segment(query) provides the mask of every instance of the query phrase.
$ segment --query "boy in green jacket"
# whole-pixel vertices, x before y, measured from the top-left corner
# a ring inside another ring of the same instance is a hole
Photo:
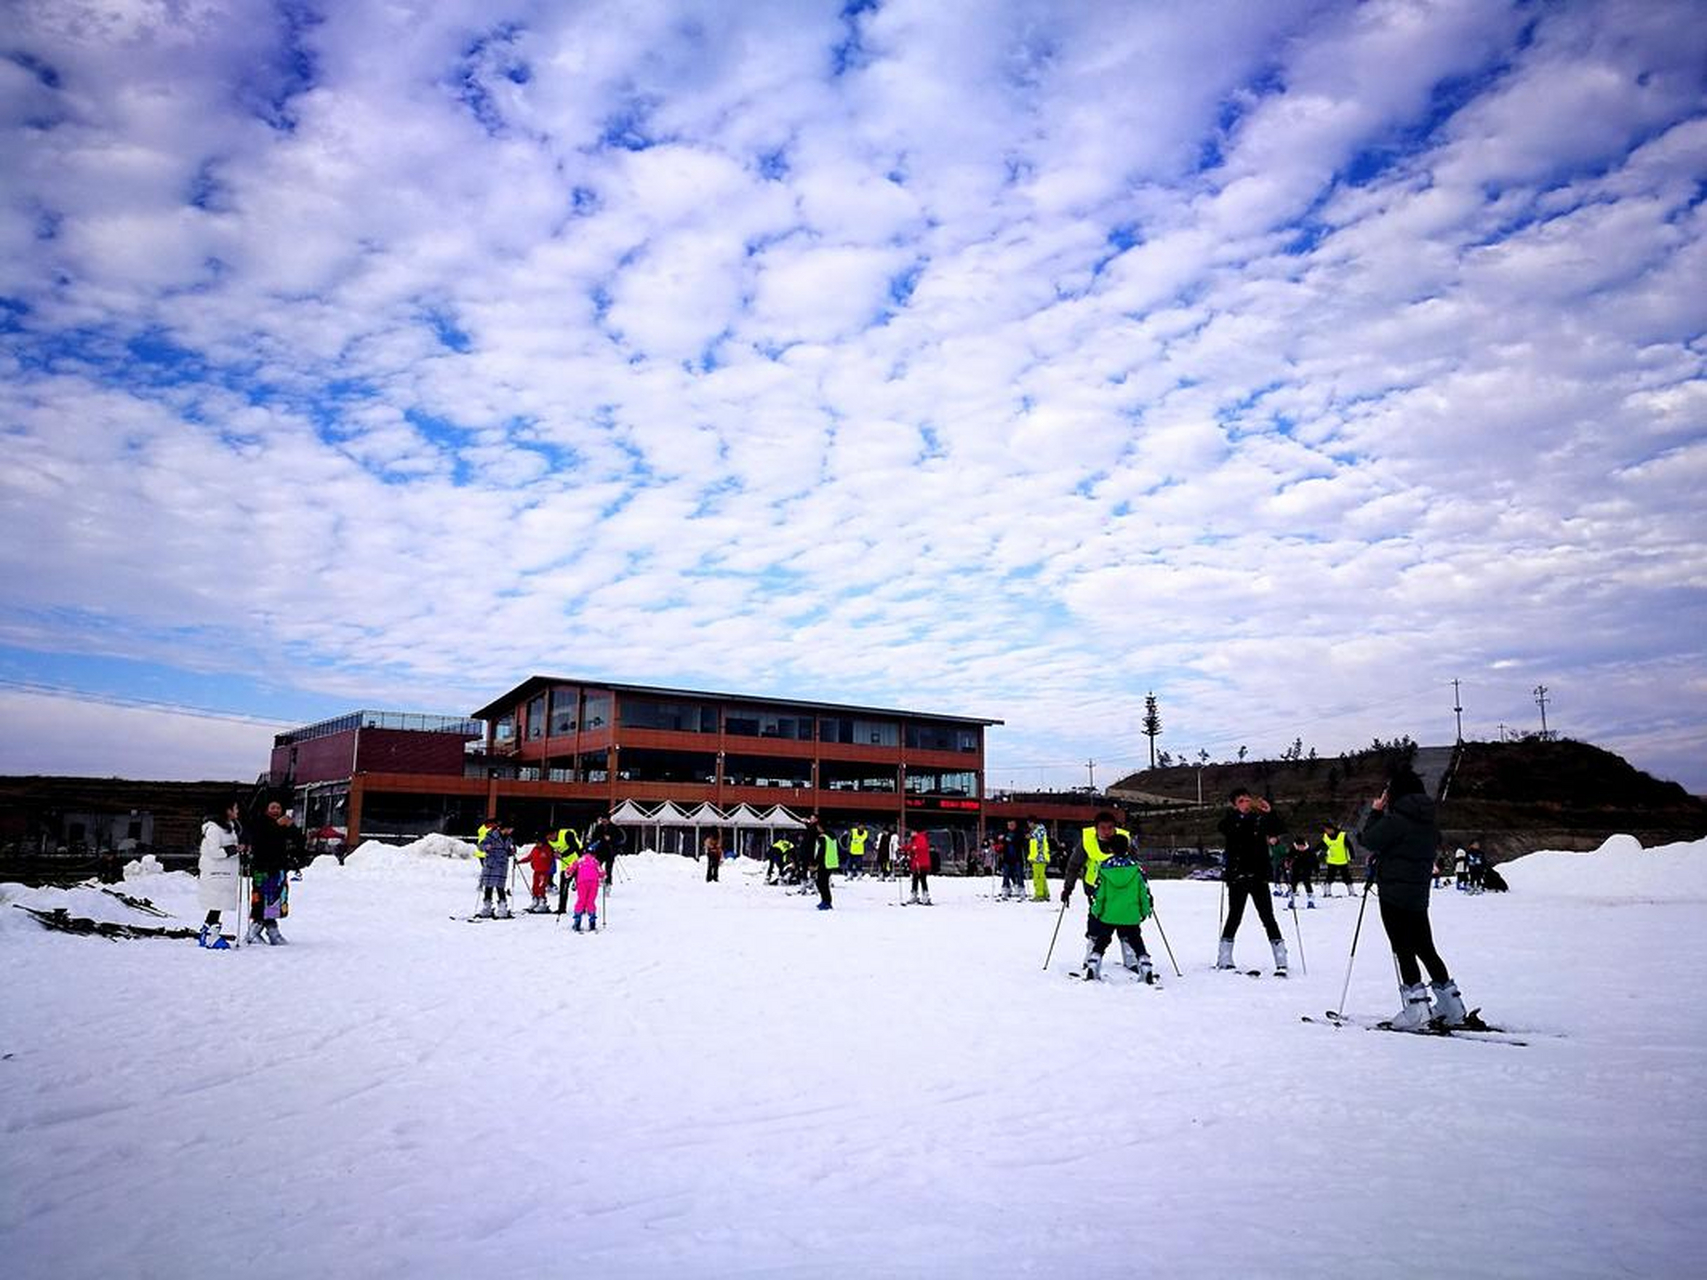
[[[1083,833],[1087,866],[1087,889],[1093,893],[1087,925],[1087,947],[1083,975],[1088,980],[1100,980],[1102,957],[1114,936],[1121,940],[1124,964],[1148,984],[1156,981],[1153,966],[1141,933],[1140,924],[1152,914],[1151,896],[1128,832],[1116,828],[1112,814],[1099,814],[1094,828]]]

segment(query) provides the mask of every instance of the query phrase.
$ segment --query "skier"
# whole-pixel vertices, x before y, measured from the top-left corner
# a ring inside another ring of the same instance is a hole
[[[1032,869],[1033,889],[1032,901],[1049,902],[1050,896],[1047,881],[1047,867],[1050,856],[1050,843],[1044,825],[1034,821],[1031,826],[1027,847],[1028,858]]]
[[[597,820],[585,844],[586,849],[600,862],[605,881],[613,882],[615,858],[625,850],[625,837],[621,830],[615,826],[608,814],[603,814]]]
[[[1385,791],[1372,802],[1372,813],[1357,837],[1374,854],[1374,880],[1380,891],[1380,915],[1398,964],[1403,1008],[1391,1021],[1396,1030],[1421,1030],[1433,1020],[1446,1027],[1462,1026],[1468,1016],[1458,988],[1434,947],[1428,915],[1431,869],[1439,840],[1435,803],[1414,771],[1402,766],[1393,773]],[[1422,984],[1419,963],[1427,968],[1432,982],[1427,988]],[[1431,987],[1435,1006],[1429,1008]]]
[[[1485,872],[1487,864],[1486,857],[1481,848],[1479,840],[1472,839],[1465,849],[1465,871],[1463,879],[1466,892],[1473,894],[1479,894],[1485,891]]]
[[[1024,854],[1022,842],[1026,838],[1016,819],[1008,819],[999,838],[999,852],[1002,877],[1000,896],[1003,900],[1012,897],[1016,899],[1024,896],[1024,874],[1023,870]]]
[[[778,838],[769,845],[765,880],[765,884],[780,883],[784,882],[784,868],[794,844],[785,835]]]
[[[847,832],[847,843],[849,859],[848,879],[864,876],[864,868],[865,852],[869,838],[869,829],[862,823],[856,822]]]
[[[512,837],[513,828],[508,820],[493,820],[477,848],[476,857],[482,862],[479,883],[482,895],[482,904],[477,913],[478,918],[510,919],[512,915],[508,896],[508,880],[515,849]],[[492,900],[495,889],[498,903],[495,911]]]
[[[229,945],[220,930],[222,911],[241,909],[240,877],[241,873],[242,828],[238,818],[240,806],[234,799],[203,821],[198,863],[199,878],[198,895],[200,903],[207,911],[205,922],[198,934],[198,946],[213,949],[228,949]]]
[[[1283,824],[1266,799],[1253,798],[1248,789],[1239,786],[1230,793],[1231,806],[1218,825],[1225,848],[1224,880],[1228,899],[1227,918],[1220,938],[1216,969],[1234,969],[1232,946],[1248,899],[1253,903],[1271,945],[1276,977],[1287,975],[1287,953],[1266,887],[1271,871],[1269,838],[1277,838]]]
[[[897,839],[892,828],[884,827],[878,834],[876,845],[877,866],[879,877],[884,880],[891,878],[893,856]]]
[[[719,881],[719,872],[723,855],[723,848],[720,836],[714,833],[705,838],[704,849],[707,864],[706,873],[706,882],[710,883]]]
[[[1346,896],[1353,896],[1353,885],[1351,871],[1351,855],[1348,845],[1348,836],[1337,825],[1329,824],[1324,828],[1320,844],[1321,857],[1326,866],[1324,885],[1324,897],[1334,897],[1332,890],[1336,879],[1343,880],[1346,890]]]
[[[911,872],[911,889],[909,903],[917,905],[932,905],[928,885],[928,878],[932,865],[931,851],[928,838],[923,831],[914,831],[904,841],[903,846],[908,853]]]
[[[584,914],[588,919],[588,931],[597,931],[597,918],[598,896],[602,875],[601,862],[594,856],[584,855],[576,859],[573,872],[576,889],[576,897],[572,929],[577,932],[582,932],[582,921]]]
[[[1288,859],[1288,885],[1287,906],[1293,907],[1298,886],[1302,882],[1307,895],[1306,907],[1312,909],[1316,906],[1313,896],[1313,882],[1316,871],[1316,855],[1306,838],[1299,836],[1292,841],[1290,855]]]
[[[269,945],[280,945],[287,941],[279,930],[278,920],[288,913],[287,906],[289,855],[286,833],[282,825],[284,814],[282,804],[276,800],[269,802],[259,819],[251,825],[249,923],[244,942],[252,944],[265,940]]]
[[[809,854],[820,899],[816,909],[823,911],[833,909],[831,893],[831,873],[839,868],[839,847],[836,837],[824,830],[817,813],[809,815],[803,838],[803,842]]]
[[[555,857],[558,882],[558,902],[556,915],[561,916],[567,912],[570,887],[569,877],[583,849],[581,834],[571,827],[561,827],[553,834],[548,842]]]
[[[1116,817],[1109,811],[1098,812],[1093,825],[1082,830],[1080,846],[1069,859],[1065,875],[1062,899],[1065,907],[1073,884],[1082,872],[1089,904],[1083,977],[1090,980],[1101,979],[1101,960],[1110,940],[1119,935],[1124,965],[1147,983],[1155,982],[1153,967],[1140,931],[1141,922],[1151,914],[1150,894],[1136,856],[1131,833],[1118,827]]]
[[[554,855],[548,839],[542,838],[533,844],[527,855],[518,860],[531,868],[530,904],[526,911],[531,914],[550,913],[550,908],[547,897],[549,891]]]

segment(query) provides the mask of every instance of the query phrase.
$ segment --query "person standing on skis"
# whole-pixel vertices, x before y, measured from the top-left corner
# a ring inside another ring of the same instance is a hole
[[[933,862],[928,838],[924,831],[918,830],[906,836],[903,847],[908,856],[911,873],[911,889],[909,903],[917,905],[932,905],[929,891],[928,878]]]
[[[1033,886],[1032,901],[1045,902],[1051,900],[1047,882],[1047,868],[1050,856],[1050,842],[1045,828],[1042,823],[1032,820],[1027,841],[1027,857],[1031,867]]]
[[[1227,917],[1220,937],[1216,969],[1234,969],[1233,944],[1247,901],[1252,902],[1271,944],[1276,976],[1287,976],[1288,954],[1275,915],[1268,885],[1272,870],[1270,844],[1284,829],[1282,821],[1267,799],[1253,797],[1247,788],[1239,787],[1230,792],[1230,808],[1217,825],[1224,841],[1225,859],[1223,875],[1228,901]]]
[[[1347,896],[1353,896],[1353,886],[1348,835],[1336,825],[1329,824],[1324,828],[1319,847],[1322,861],[1326,868],[1324,878],[1324,897],[1333,897],[1332,888],[1337,879],[1344,882]]]
[[[512,837],[513,828],[507,820],[495,820],[477,847],[477,856],[482,863],[479,884],[482,894],[482,904],[476,915],[480,918],[510,919],[512,914],[509,903],[508,886],[511,867],[516,852]],[[498,902],[495,910],[492,901],[495,889]]]
[[[588,931],[597,931],[598,895],[602,877],[602,868],[598,859],[590,854],[580,856],[576,861],[572,872],[576,889],[576,897],[572,929],[581,933],[583,915],[588,918]]]
[[[1381,919],[1398,965],[1403,1009],[1390,1021],[1395,1029],[1416,1031],[1435,1021],[1446,1027],[1462,1026],[1468,1016],[1458,988],[1434,947],[1428,913],[1433,862],[1440,837],[1436,822],[1436,806],[1419,776],[1407,766],[1393,772],[1386,790],[1371,803],[1372,812],[1357,838],[1372,853],[1374,881],[1379,893]],[[1432,984],[1423,986],[1419,963],[1428,969]],[[1430,1007],[1431,988],[1435,1005]]]
[[[1083,977],[1090,980],[1100,980],[1102,957],[1113,937],[1120,937],[1124,965],[1147,983],[1155,982],[1153,967],[1139,927],[1152,911],[1150,895],[1129,831],[1118,828],[1112,812],[1098,812],[1093,825],[1082,832],[1080,847],[1069,861],[1063,891],[1063,908],[1068,900],[1073,880],[1082,872],[1089,904]]]

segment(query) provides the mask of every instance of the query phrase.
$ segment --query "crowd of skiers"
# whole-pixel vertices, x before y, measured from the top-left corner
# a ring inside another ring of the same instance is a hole
[[[507,818],[491,817],[476,831],[475,856],[480,863],[479,884],[482,900],[475,919],[508,919],[513,915],[509,901],[510,878],[518,865],[529,869],[530,905],[524,910],[532,915],[552,913],[549,897],[555,879],[558,888],[556,915],[568,914],[570,888],[574,888],[573,931],[597,931],[600,887],[608,894],[617,856],[626,851],[626,836],[608,815],[602,815],[584,833],[568,825],[541,834],[525,854],[519,854],[513,825]]]

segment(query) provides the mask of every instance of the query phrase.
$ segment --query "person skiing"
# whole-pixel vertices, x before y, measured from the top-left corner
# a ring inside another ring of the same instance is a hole
[[[1069,900],[1072,886],[1082,874],[1089,903],[1086,930],[1087,945],[1082,973],[1085,979],[1100,980],[1102,956],[1112,938],[1120,937],[1124,965],[1146,983],[1155,982],[1153,967],[1139,927],[1152,911],[1149,889],[1138,862],[1130,831],[1118,827],[1114,814],[1103,810],[1096,815],[1093,825],[1082,830],[1080,846],[1069,859],[1062,892],[1063,908]]]
[[[556,830],[548,842],[555,857],[558,886],[558,898],[556,914],[560,917],[567,913],[572,871],[583,851],[582,835],[572,827],[563,827]]]
[[[625,835],[612,821],[608,814],[602,814],[597,820],[586,842],[586,850],[592,854],[600,864],[605,881],[613,882],[615,858],[625,850]]]
[[[706,882],[710,883],[719,881],[719,873],[723,855],[723,848],[720,836],[714,832],[704,839],[704,850],[706,861]]]
[[[823,911],[833,909],[831,891],[831,873],[839,868],[839,846],[835,836],[824,830],[817,813],[812,813],[806,824],[803,840],[810,858],[820,899],[816,909]]]
[[[229,944],[221,933],[221,915],[226,910],[241,910],[242,830],[238,817],[240,805],[233,800],[203,820],[198,862],[198,901],[207,911],[205,921],[198,934],[198,946],[211,949],[229,949]]]
[[[878,833],[876,844],[877,869],[879,877],[884,880],[890,879],[892,872],[892,864],[896,843],[896,836],[892,828],[884,827]]]
[[[1023,867],[1025,855],[1023,843],[1026,837],[1017,820],[1007,819],[1004,830],[998,837],[998,850],[1002,875],[1000,895],[1002,899],[1024,897],[1024,876]]]
[[[1371,803],[1371,813],[1357,838],[1372,853],[1374,881],[1379,891],[1380,915],[1398,966],[1402,1007],[1390,1024],[1397,1030],[1422,1031],[1433,1021],[1447,1028],[1463,1025],[1468,1016],[1458,988],[1434,946],[1428,913],[1432,866],[1439,839],[1435,805],[1420,777],[1406,765],[1394,770],[1386,789]],[[1422,985],[1420,963],[1432,978],[1429,986]]]
[[[481,862],[479,884],[482,895],[482,904],[477,913],[477,918],[510,919],[512,914],[509,903],[508,884],[515,848],[512,838],[513,828],[508,820],[495,820],[487,829],[486,834],[477,847],[476,856]],[[493,905],[494,889],[498,900],[496,910]]]
[[[849,829],[847,835],[847,846],[849,857],[848,879],[860,878],[865,873],[865,854],[869,839],[869,829],[862,823],[856,822]]]
[[[575,882],[576,896],[572,929],[581,933],[583,915],[588,918],[588,931],[597,931],[598,896],[602,878],[602,866],[597,858],[588,854],[584,854],[576,859],[572,874]]]
[[[1033,886],[1032,900],[1038,902],[1048,902],[1051,896],[1047,885],[1047,868],[1050,856],[1050,844],[1045,827],[1034,819],[1030,826],[1030,832],[1027,842],[1027,856],[1031,867]]]
[[[767,854],[767,866],[764,884],[768,884],[784,882],[784,868],[794,844],[783,834],[770,844]]]
[[[550,913],[550,908],[547,896],[549,891],[554,859],[553,851],[548,840],[542,837],[533,844],[528,853],[518,860],[531,869],[530,904],[526,911],[531,914]]]
[[[1267,799],[1257,798],[1241,786],[1230,793],[1230,807],[1218,824],[1225,850],[1224,879],[1229,907],[1219,942],[1216,969],[1234,969],[1233,944],[1247,901],[1253,903],[1271,946],[1277,977],[1287,975],[1287,952],[1266,886],[1271,875],[1270,840],[1283,830],[1282,821]]]
[[[1287,906],[1295,905],[1295,896],[1299,885],[1303,884],[1307,897],[1306,907],[1314,909],[1313,884],[1316,872],[1316,855],[1308,840],[1302,836],[1292,839],[1288,865],[1288,885]]]
[[[1347,896],[1353,896],[1353,884],[1351,870],[1351,856],[1347,834],[1334,824],[1329,824],[1324,828],[1320,843],[1321,858],[1326,867],[1324,882],[1324,897],[1333,897],[1333,884],[1338,880],[1343,880]]]
[[[906,836],[903,846],[908,855],[911,872],[911,888],[908,903],[918,905],[932,905],[927,880],[933,864],[928,837],[921,829]]]
[[[252,944],[265,940],[269,945],[280,945],[287,941],[279,930],[278,920],[287,914],[289,855],[286,832],[283,827],[284,811],[281,803],[275,800],[268,803],[260,816],[251,824],[249,920],[244,942]]]

